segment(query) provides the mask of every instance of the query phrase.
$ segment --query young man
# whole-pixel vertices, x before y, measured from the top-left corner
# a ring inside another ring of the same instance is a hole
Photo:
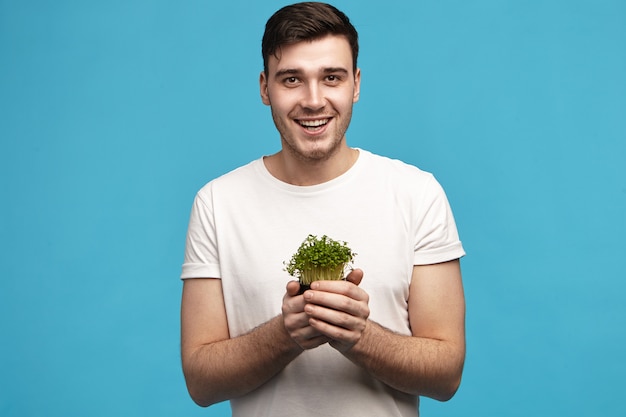
[[[182,361],[188,389],[194,401],[203,406],[230,399],[233,416],[416,416],[420,395],[446,401],[459,387],[465,354],[464,299],[458,258],[464,254],[445,194],[431,175],[403,163],[347,146],[345,134],[351,118],[353,104],[359,99],[361,76],[357,66],[358,44],[356,31],[342,12],[323,3],[301,3],[283,8],[268,20],[262,46],[265,67],[260,76],[260,98],[269,106],[281,139],[281,151],[253,162],[210,182],[198,192],[191,213],[183,271],[182,324]],[[346,242],[357,255],[354,268],[345,281],[320,281],[300,296],[298,281],[290,281],[283,264],[309,234],[324,235]]]

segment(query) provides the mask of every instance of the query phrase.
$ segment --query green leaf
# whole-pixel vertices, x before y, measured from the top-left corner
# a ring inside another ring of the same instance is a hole
[[[347,242],[334,240],[325,235],[320,238],[314,235],[309,234],[292,257],[289,262],[284,262],[285,266],[284,270],[294,277],[299,279],[302,284],[309,284],[314,281],[321,280],[343,280],[344,270],[351,263],[356,255],[347,245]]]

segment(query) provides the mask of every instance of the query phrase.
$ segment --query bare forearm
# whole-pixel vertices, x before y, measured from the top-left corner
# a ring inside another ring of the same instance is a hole
[[[445,341],[401,335],[394,333],[369,320],[368,324],[361,340],[348,351],[344,353],[350,360],[367,370],[372,375],[393,388],[406,393],[430,397],[438,400],[445,401],[451,398],[457,390],[460,383],[465,354],[464,344],[460,345]]]
[[[183,356],[183,367],[189,392],[196,403],[202,406],[206,406],[243,395],[255,389],[278,373],[302,352],[301,348],[293,341],[285,331],[281,317],[277,317],[244,335],[204,345]]]

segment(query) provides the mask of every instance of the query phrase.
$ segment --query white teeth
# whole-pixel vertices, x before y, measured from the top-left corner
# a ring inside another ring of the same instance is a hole
[[[299,122],[302,126],[307,127],[318,127],[324,125],[328,123],[329,119],[322,119],[320,120],[300,120]]]

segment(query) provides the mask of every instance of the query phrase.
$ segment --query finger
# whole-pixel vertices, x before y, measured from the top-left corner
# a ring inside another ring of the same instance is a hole
[[[346,280],[358,286],[360,283],[364,275],[364,272],[360,269],[356,268],[358,269],[354,269],[347,275]]]
[[[297,296],[300,288],[300,285],[298,281],[291,281],[287,283],[286,288],[287,294],[292,297]]]
[[[304,307],[304,311],[309,317],[313,317],[343,327],[350,327],[351,320],[366,320],[369,316],[370,310],[366,299],[362,300],[357,300],[340,294],[318,291],[306,291],[304,298],[307,303]]]
[[[310,350],[329,342],[331,340],[327,336],[319,334],[317,331],[318,335],[310,338],[298,338],[293,340],[304,350]]]
[[[300,331],[300,329],[310,326],[308,322],[309,317],[304,311],[299,313],[292,313],[283,315],[283,322],[285,327],[289,333],[292,333]]]
[[[350,329],[335,325],[319,319],[311,318],[310,320],[311,326],[327,337],[329,344],[340,351],[347,351],[360,340],[364,326],[360,326],[356,329]]]
[[[295,295],[291,295],[290,292],[294,292],[292,288],[288,288],[287,293],[284,295],[281,309],[284,316],[286,315],[300,313],[302,312],[306,303],[302,296]],[[296,283],[295,288],[299,287]]]
[[[313,304],[307,304],[305,307],[305,311],[309,318],[309,324],[311,324],[311,319],[319,320],[329,324],[335,326],[350,330],[361,330],[365,321],[369,315],[369,308],[365,305],[361,305],[341,310]],[[352,309],[357,312],[350,311]]]
[[[323,297],[318,293],[323,293],[341,295],[357,301],[362,301],[367,303],[369,300],[369,295],[362,289],[353,283],[346,281],[332,281],[316,281],[311,284],[311,290],[304,293],[306,302],[314,298]],[[324,298],[320,298],[321,301]]]
[[[310,325],[308,316],[304,312],[299,314],[292,314],[284,317],[284,325],[291,338],[303,349],[311,349],[327,342],[328,342],[328,338]]]

